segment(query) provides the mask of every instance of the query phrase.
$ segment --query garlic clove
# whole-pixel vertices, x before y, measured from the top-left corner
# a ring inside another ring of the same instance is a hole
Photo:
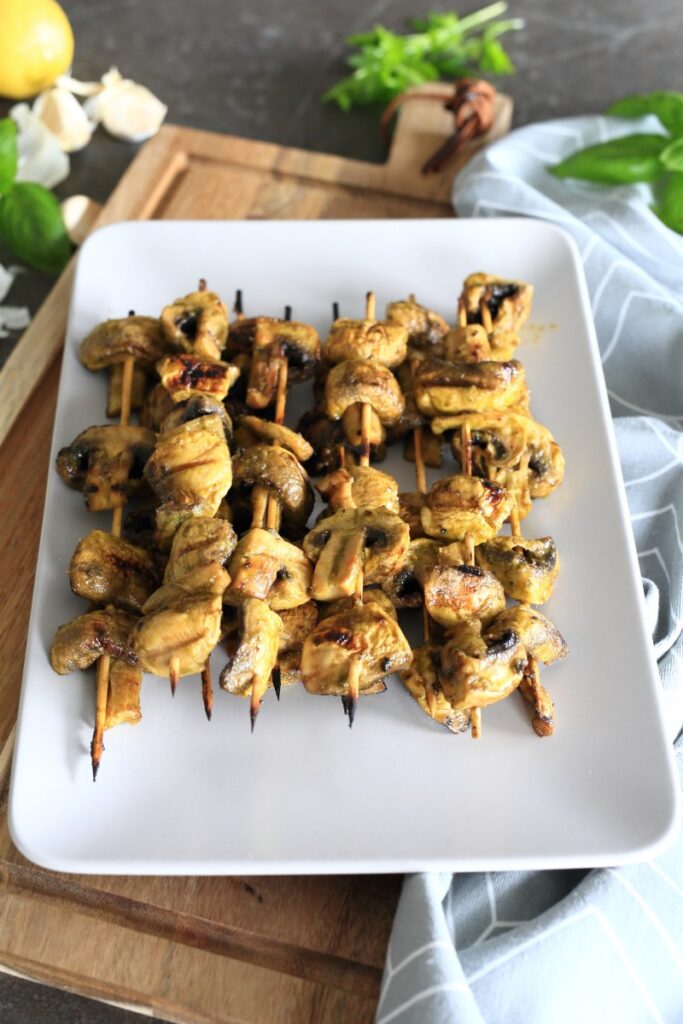
[[[20,103],[12,107],[9,112],[17,127],[18,164],[17,181],[37,182],[50,190],[68,176],[70,168],[69,158],[62,150],[57,140],[42,121],[34,115],[27,103]]]
[[[63,88],[56,87],[48,90],[38,96],[33,105],[33,113],[41,120],[57,139],[63,151],[69,153],[77,151],[85,147],[91,139],[93,127],[84,109],[72,93]]]
[[[139,142],[149,138],[157,133],[167,113],[167,107],[147,88],[129,80],[122,80],[117,84],[109,85],[93,100],[98,114],[105,129],[113,136],[126,141]]]
[[[14,274],[11,269],[6,268],[0,263],[0,303],[4,300],[10,289],[14,280]]]
[[[87,97],[91,96],[101,91],[103,87],[102,82],[86,82],[73,78],[69,73],[58,77],[54,85],[66,90],[76,96]]]
[[[63,219],[67,233],[74,244],[80,246],[91,230],[102,208],[101,204],[84,195],[74,195],[64,200],[60,205]]]

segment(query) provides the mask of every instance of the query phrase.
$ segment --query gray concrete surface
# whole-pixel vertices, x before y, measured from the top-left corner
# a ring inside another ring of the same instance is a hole
[[[61,0],[72,22],[76,39],[74,74],[82,79],[96,78],[113,63],[126,75],[148,85],[169,106],[168,120],[187,125],[377,161],[385,156],[377,131],[377,111],[341,112],[320,102],[320,94],[344,74],[344,37],[379,22],[400,30],[408,17],[450,7],[441,0],[338,0],[250,0],[245,4],[226,0]],[[681,87],[679,69],[683,5],[677,0],[510,0],[510,12],[526,19],[526,29],[507,38],[518,69],[516,76],[497,83],[514,97],[516,125],[546,118],[601,110],[624,93]],[[133,1019],[131,1015],[0,975],[0,1023],[5,1024],[102,1024]],[[87,150],[73,157],[71,177],[58,189],[61,196],[83,192],[103,201],[135,154],[137,147],[114,141],[99,130]],[[11,299],[35,309],[51,284],[47,276],[32,272],[20,278]],[[460,14],[484,4],[462,0]],[[0,263],[9,257],[0,245]],[[0,117],[8,109],[0,100]]]

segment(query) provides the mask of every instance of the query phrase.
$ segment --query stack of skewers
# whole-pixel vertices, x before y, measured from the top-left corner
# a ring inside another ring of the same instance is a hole
[[[562,636],[535,607],[549,599],[560,564],[552,538],[524,539],[520,525],[535,499],[551,493],[563,479],[563,455],[547,430],[531,418],[523,366],[512,358],[531,304],[531,287],[478,274],[466,279],[454,328],[411,297],[388,305],[384,321],[376,318],[374,293],[367,293],[364,319],[341,318],[336,307],[329,337],[322,347],[315,329],[290,317],[245,317],[238,291],[232,324],[223,301],[201,281],[198,290],[166,307],[158,318],[130,315],[101,324],[82,342],[80,358],[90,370],[109,370],[108,414],[121,422],[88,428],[58,454],[57,469],[65,482],[82,491],[90,511],[113,509],[111,532],[95,529],[78,544],[70,564],[71,589],[92,604],[90,610],[58,629],[50,651],[53,668],[61,674],[98,664],[91,766],[96,777],[107,727],[139,720],[142,672],[169,678],[172,693],[183,676],[200,675],[205,713],[210,720],[214,700],[209,658],[218,645],[227,657],[219,681],[226,692],[249,698],[252,731],[267,690],[299,684],[312,694],[339,696],[352,726],[360,696],[382,693],[394,671],[427,715],[455,732],[481,733],[481,709],[518,689],[532,705],[534,730],[546,736],[554,729],[554,707],[540,680],[538,662],[548,664],[567,652]],[[402,439],[416,469],[416,492],[401,495],[392,476],[376,468],[390,442]],[[284,424],[289,385],[313,378],[317,404],[294,431]],[[424,643],[413,652],[398,624],[397,610],[422,607]],[[441,466],[446,438],[461,470],[427,486],[425,465]],[[311,528],[313,487],[306,465],[327,505]],[[131,411],[139,411],[140,425],[130,425]],[[507,520],[512,533],[499,534]]]

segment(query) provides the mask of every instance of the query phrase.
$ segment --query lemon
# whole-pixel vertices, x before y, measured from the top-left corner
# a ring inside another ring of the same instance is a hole
[[[0,96],[18,100],[28,98],[49,87],[57,77],[69,68],[73,57],[74,41],[71,26],[62,8],[53,0],[0,0]]]

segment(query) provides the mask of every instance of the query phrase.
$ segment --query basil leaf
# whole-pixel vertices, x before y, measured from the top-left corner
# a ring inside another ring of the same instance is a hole
[[[12,118],[2,118],[0,122],[0,194],[6,192],[11,186],[16,176],[18,159],[16,136],[16,126]]]
[[[616,184],[653,181],[659,178],[663,171],[659,156],[668,141],[667,136],[650,134],[634,134],[587,147],[576,152],[548,170],[557,177],[571,177],[601,183]]]
[[[663,149],[660,155],[660,160],[666,169],[672,171],[683,171],[683,138],[679,138],[672,142]]]
[[[667,226],[678,233],[683,235],[683,173],[675,173],[666,177],[658,191],[658,201],[654,208],[655,213]]]
[[[663,126],[674,136],[683,135],[683,93],[671,91],[658,91],[648,94],[634,95],[618,101],[607,109],[606,113],[615,116],[630,118],[653,114],[658,117]]]
[[[19,259],[41,270],[59,273],[69,259],[72,249],[71,243],[66,233],[59,205],[54,195],[40,185],[33,183],[22,182],[14,184],[10,190],[0,198],[0,232]]]

